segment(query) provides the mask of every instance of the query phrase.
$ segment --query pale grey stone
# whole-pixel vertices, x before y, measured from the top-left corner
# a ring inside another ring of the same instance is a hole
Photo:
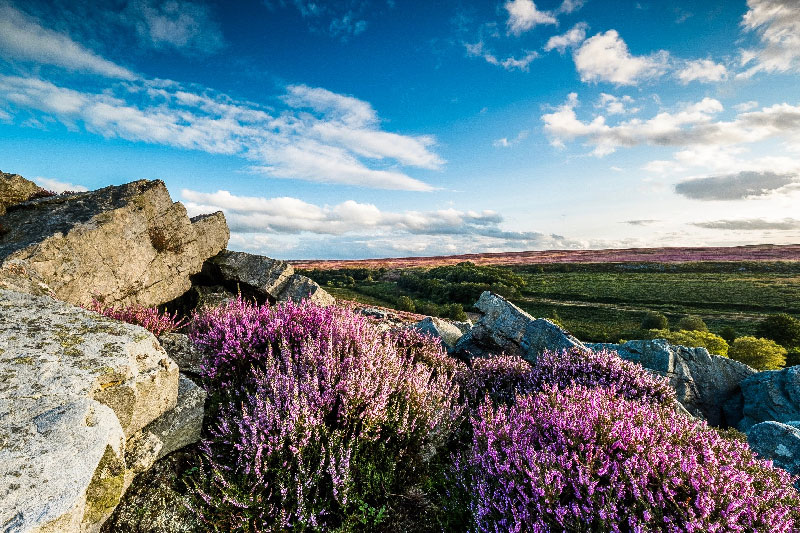
[[[412,326],[414,328],[422,332],[439,338],[446,349],[453,349],[463,334],[459,328],[445,320],[433,317],[427,317]]]
[[[794,475],[800,475],[800,428],[774,421],[768,421],[753,425],[747,432],[748,443],[753,450],[764,458],[773,460],[774,465],[784,469]]]
[[[200,376],[202,372],[201,366],[203,358],[203,352],[194,345],[186,334],[172,332],[163,334],[159,338],[159,342],[169,356],[178,366],[181,372],[188,372],[195,375]]]
[[[316,304],[322,306],[329,306],[335,304],[335,298],[319,286],[316,282],[305,276],[297,274],[293,274],[281,291],[277,298],[279,302],[291,300],[297,302],[307,299]]]
[[[744,418],[740,424],[739,430],[746,431],[755,424],[767,421],[775,421],[785,423],[800,420],[800,365],[779,370],[765,371],[757,373],[749,377],[741,383],[741,387],[743,398],[743,410]]]
[[[111,320],[48,297],[34,296],[0,289],[0,531],[95,531],[117,503],[125,487],[126,467],[124,454],[127,439],[167,411],[175,407],[178,389],[178,368],[169,358],[151,333],[140,327]]]
[[[189,220],[184,205],[172,202],[163,182],[142,180],[85,193],[47,198],[10,206],[0,220],[7,232],[0,236],[0,287],[21,290],[43,283],[60,299],[78,305],[88,305],[94,297],[110,305],[140,304],[150,306],[165,303],[185,293],[191,287],[190,276],[200,271],[205,260],[225,248],[230,235],[222,212]]]
[[[176,406],[152,422],[142,430],[142,433],[154,435],[162,444],[157,453],[156,460],[160,458],[190,444],[199,441],[202,429],[206,392],[186,376],[180,375],[177,402]]]

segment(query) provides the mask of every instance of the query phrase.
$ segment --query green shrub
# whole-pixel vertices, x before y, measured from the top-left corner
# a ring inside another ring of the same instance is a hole
[[[704,321],[699,316],[693,315],[688,315],[681,318],[677,325],[677,330],[708,332],[708,328]]]
[[[730,346],[733,342],[739,335],[737,331],[733,327],[729,326],[725,326],[720,330],[719,334]]]
[[[700,331],[692,331],[682,330],[678,331],[660,330],[650,330],[648,334],[651,338],[662,338],[666,340],[671,344],[692,347],[705,347],[710,353],[722,356],[728,356],[729,344],[721,337],[711,333]]]
[[[800,347],[796,347],[788,351],[786,357],[786,361],[785,366],[787,367],[796,366],[800,365]]]
[[[748,336],[736,338],[729,351],[729,355],[731,358],[746,364],[758,370],[773,370],[781,368],[785,365],[786,361],[787,350],[774,341],[767,339]]]
[[[668,319],[663,313],[652,311],[648,311],[644,317],[641,324],[641,328],[645,330],[655,329],[656,330],[663,330],[668,329]]]
[[[399,297],[397,302],[398,308],[400,311],[415,312],[416,310],[416,306],[413,300],[409,297],[404,295]]]
[[[755,334],[762,338],[770,339],[787,348],[792,348],[796,346],[800,346],[800,321],[788,314],[782,313],[783,314],[772,315],[763,320],[758,326]]]

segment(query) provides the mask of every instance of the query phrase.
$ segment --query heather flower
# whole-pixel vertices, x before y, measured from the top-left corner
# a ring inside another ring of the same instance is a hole
[[[355,312],[337,307],[322,308],[307,302],[282,304],[276,307],[255,306],[238,299],[226,306],[206,311],[195,318],[191,339],[207,353],[202,366],[207,389],[212,397],[212,425],[202,447],[209,470],[207,482],[198,492],[214,509],[208,521],[223,519],[228,529],[313,530],[347,529],[348,519],[367,508],[376,511],[369,516],[384,517],[382,510],[392,505],[390,494],[398,494],[418,483],[461,419],[457,388],[452,382],[454,368],[432,338],[399,333],[383,334]]]
[[[788,532],[800,527],[800,495],[793,489],[790,475],[755,456],[744,443],[725,438],[705,423],[676,414],[666,406],[623,398],[608,389],[575,385],[561,389],[557,386],[545,387],[540,393],[518,397],[515,406],[483,404],[473,421],[474,435],[471,452],[462,465],[462,481],[472,488],[472,511],[478,531],[665,531],[674,532],[741,531]]]
[[[117,308],[111,306],[107,306],[94,298],[91,303],[86,309],[96,312],[106,317],[141,326],[150,331],[156,336],[175,331],[186,325],[186,319],[178,319],[177,313],[171,314],[167,312],[159,312],[157,308],[153,307],[147,307],[140,305],[133,305]]]

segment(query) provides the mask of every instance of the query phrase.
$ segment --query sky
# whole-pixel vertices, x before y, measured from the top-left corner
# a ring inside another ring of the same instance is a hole
[[[800,2],[794,0],[611,1],[601,0],[404,1],[400,0],[243,0],[232,2],[194,0],[26,1],[0,0],[0,170],[20,174],[54,191],[93,189],[140,179],[160,179],[192,215],[223,209],[232,233],[229,248],[285,259],[344,259],[557,249],[800,243]]]

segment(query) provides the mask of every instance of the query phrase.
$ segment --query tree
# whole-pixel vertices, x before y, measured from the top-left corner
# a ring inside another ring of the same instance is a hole
[[[668,328],[668,319],[663,313],[652,311],[648,311],[644,317],[641,324],[641,328],[645,330],[655,329],[656,330],[663,330]]]
[[[693,331],[708,332],[708,328],[704,321],[699,316],[693,315],[688,315],[681,318],[677,325],[677,329],[680,330]]]
[[[785,366],[787,367],[796,366],[800,365],[800,347],[796,347],[788,351],[786,358]]]
[[[783,314],[770,315],[759,324],[755,333],[764,338],[770,339],[787,348],[792,348],[800,346],[800,321],[788,314],[782,313]]]
[[[728,356],[729,344],[721,337],[708,332],[688,330],[673,331],[665,330],[652,330],[648,333],[654,338],[662,338],[668,341],[670,344],[691,347],[705,347],[710,353],[722,356]]]
[[[399,297],[397,305],[399,310],[403,311],[414,312],[416,308],[414,301],[409,297],[404,295]]]
[[[733,327],[729,326],[725,326],[720,330],[719,335],[729,343],[727,344],[732,344],[734,340],[738,337],[738,333]]]
[[[736,338],[728,353],[731,358],[746,364],[758,370],[773,370],[781,368],[786,364],[786,360],[787,350],[773,341],[768,339],[749,336]]]

